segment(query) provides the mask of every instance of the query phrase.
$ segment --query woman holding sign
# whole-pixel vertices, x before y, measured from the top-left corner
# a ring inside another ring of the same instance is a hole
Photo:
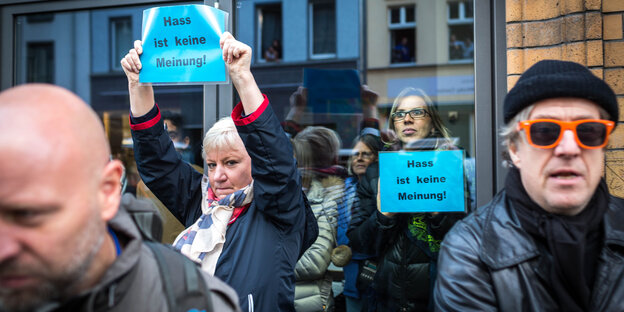
[[[179,157],[163,125],[159,109],[154,103],[153,87],[138,84],[142,66],[139,56],[142,52],[141,42],[136,40],[134,48],[120,61],[129,81],[131,124],[136,162],[143,181],[163,203],[187,228],[176,239],[173,247],[201,265],[203,269],[225,281],[237,291],[242,311],[293,311],[294,281],[294,268],[298,258],[314,241],[318,232],[315,219],[305,201],[290,143],[266,98],[260,91],[250,71],[251,48],[235,39],[227,32],[222,35],[220,43],[232,82],[242,100],[233,110],[231,116],[218,121],[206,134],[203,145],[207,174],[201,175]]]
[[[431,294],[437,272],[435,266],[441,241],[446,233],[464,214],[434,213],[395,213],[381,212],[378,194],[379,165],[370,165],[357,188],[360,199],[360,210],[353,214],[348,234],[354,251],[377,255],[376,262],[366,263],[363,272],[368,272],[368,276],[361,276],[358,287],[362,288],[372,283],[376,296],[376,311],[419,311],[432,310]],[[407,88],[400,93],[393,103],[388,124],[394,139],[385,142],[387,146],[397,146],[405,150],[444,150],[455,149],[449,137],[449,131],[443,124],[436,107],[427,95],[421,89]]]

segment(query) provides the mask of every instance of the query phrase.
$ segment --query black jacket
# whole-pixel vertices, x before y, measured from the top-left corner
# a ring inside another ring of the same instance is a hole
[[[438,276],[434,294],[437,311],[558,311],[559,309],[554,298],[550,292],[547,279],[547,253],[541,252],[533,239],[521,226],[503,191],[496,196],[490,203],[480,208],[455,226],[448,234],[441,247],[438,265]],[[604,217],[604,244],[598,260],[594,285],[592,294],[590,311],[624,311],[624,200],[610,196],[609,208]]]
[[[385,216],[377,210],[376,199],[377,192],[378,164],[372,164],[367,170],[366,174],[361,180],[357,191],[360,198],[360,210],[353,213],[348,233],[351,245],[354,251],[362,253],[377,255],[376,259],[378,264],[373,286],[377,295],[377,311],[423,311],[430,308],[430,300],[433,283],[436,274],[435,265],[439,243],[456,221],[463,217],[463,213],[443,213],[433,216],[429,213],[411,214],[398,214],[391,218]],[[409,236],[409,225],[417,220],[420,226],[426,228],[425,235],[419,239]],[[427,241],[434,241],[430,247]]]

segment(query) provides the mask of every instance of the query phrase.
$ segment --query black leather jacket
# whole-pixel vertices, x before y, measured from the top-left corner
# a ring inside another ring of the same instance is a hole
[[[503,191],[496,196],[490,203],[480,208],[455,226],[447,235],[441,247],[438,264],[438,275],[434,292],[436,311],[559,311],[558,306],[549,289],[547,280],[548,254],[540,250],[530,235],[522,229],[518,220]],[[608,210],[604,217],[604,244],[597,263],[595,281],[592,294],[590,311],[624,311],[624,200],[611,196]]]

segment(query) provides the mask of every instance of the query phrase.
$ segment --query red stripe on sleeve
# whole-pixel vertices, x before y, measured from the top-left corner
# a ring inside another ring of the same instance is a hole
[[[142,130],[147,129],[153,126],[160,121],[161,117],[160,109],[159,108],[157,104],[155,104],[158,110],[157,115],[153,118],[145,122],[140,123],[136,124],[132,124],[131,119],[130,122],[130,126],[132,130]]]
[[[247,125],[255,121],[264,111],[268,105],[269,102],[267,96],[263,94],[264,101],[262,103],[253,113],[245,117],[242,117],[243,113],[243,109],[242,102],[239,102],[234,108],[232,112],[231,116],[236,126],[242,126]]]

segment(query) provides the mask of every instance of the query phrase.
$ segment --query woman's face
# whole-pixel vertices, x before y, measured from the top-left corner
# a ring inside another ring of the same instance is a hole
[[[363,175],[366,171],[367,167],[372,163],[377,160],[377,155],[373,153],[371,149],[360,141],[353,147],[353,155],[351,161],[351,169],[354,174],[358,176]]]
[[[251,160],[241,140],[238,140],[234,146],[219,149],[211,150],[206,153],[207,173],[210,185],[215,195],[220,199],[248,185],[252,181],[251,170]]]
[[[406,114],[404,118],[397,120],[397,118],[393,118],[394,127],[395,131],[401,142],[405,144],[429,137],[433,129],[432,121],[430,115],[427,113],[423,117],[413,118],[410,114]],[[420,96],[409,96],[402,99],[395,112],[407,112],[416,109],[423,109],[427,111],[427,107],[425,102]]]

